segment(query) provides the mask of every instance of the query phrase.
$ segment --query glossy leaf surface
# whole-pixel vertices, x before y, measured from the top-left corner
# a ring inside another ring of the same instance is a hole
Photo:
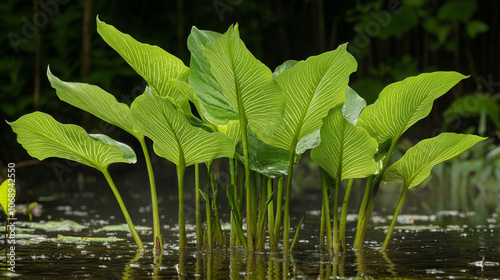
[[[415,187],[428,177],[433,167],[438,164],[454,157],[466,150],[470,148],[477,143],[486,139],[475,135],[448,133],[443,133],[435,137],[421,141],[407,151],[403,157],[388,168],[384,174],[383,180],[387,181],[398,180],[403,180],[409,188]]]
[[[456,72],[436,72],[432,73],[425,73],[414,77],[410,77],[402,81],[391,84],[384,88],[375,103],[366,107],[361,114],[358,121],[358,125],[366,129],[372,137],[376,138],[378,143],[380,144],[390,140],[398,139],[406,130],[419,120],[425,117],[430,113],[434,100],[443,95],[461,80],[467,77]]]
[[[135,123],[134,129],[153,140],[154,143],[153,148],[158,155],[163,157],[178,165],[183,162],[188,166],[193,164],[206,162],[221,157],[233,157],[234,153],[234,147],[232,141],[225,135],[217,132],[211,133],[201,128],[193,126],[188,121],[183,113],[179,111],[170,99],[157,96],[147,89],[145,93],[137,98],[132,104],[131,108]]]
[[[41,160],[51,157],[63,158],[75,161],[102,170],[106,169],[109,164],[120,162],[129,163],[136,163],[136,157],[134,151],[128,146],[112,139],[105,135],[98,134],[90,135],[86,133],[84,129],[79,126],[62,124],[58,122],[49,115],[41,112],[35,112],[23,116],[16,121],[9,124],[17,135],[17,140],[28,152],[31,156]]]
[[[332,177],[342,180],[352,178],[363,178],[375,173],[377,168],[374,158],[378,145],[375,139],[370,136],[363,128],[354,126],[345,119],[342,114],[342,107],[338,106],[330,111],[328,115],[324,120],[324,124],[321,130],[322,143],[311,151],[311,158]]]

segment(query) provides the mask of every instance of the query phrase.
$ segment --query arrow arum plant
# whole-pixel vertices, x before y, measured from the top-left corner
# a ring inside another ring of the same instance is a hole
[[[286,61],[273,72],[251,54],[240,37],[237,25],[232,26],[223,34],[193,27],[187,41],[191,56],[189,67],[176,57],[158,47],[138,42],[130,36],[97,19],[98,34],[148,83],[144,93],[135,99],[130,106],[119,102],[110,94],[94,85],[61,81],[48,70],[47,76],[60,99],[128,132],[140,141],[147,165],[152,200],[154,248],[157,253],[163,249],[154,175],[145,138],[152,140],[155,154],[174,163],[177,169],[179,209],[178,216],[180,249],[187,246],[184,211],[185,171],[188,166],[195,165],[196,225],[197,247],[211,250],[216,246],[226,246],[226,241],[220,220],[219,207],[220,192],[226,193],[231,213],[231,231],[230,246],[242,246],[249,251],[264,250],[267,230],[270,249],[278,249],[282,229],[282,250],[287,255],[297,241],[301,220],[291,242],[290,207],[294,166],[306,150],[311,149],[311,157],[320,167],[322,199],[320,242],[331,253],[339,254],[347,249],[345,234],[347,210],[354,179],[366,178],[366,185],[360,209],[354,247],[361,248],[380,184],[385,181],[404,180],[402,195],[382,249],[386,249],[407,191],[424,180],[435,165],[457,155],[483,139],[477,136],[445,133],[417,144],[396,163],[389,165],[389,159],[398,140],[409,127],[429,114],[433,102],[466,76],[453,72],[439,72],[422,74],[387,86],[374,104],[369,105],[348,86],[349,76],[358,68],[355,59],[347,51],[347,43],[337,49],[299,61]],[[60,157],[80,162],[101,171],[112,188],[139,249],[143,247],[122,200],[107,170],[109,164],[117,162],[135,163],[136,157],[131,148],[104,135],[89,135],[79,126],[60,124],[47,114],[35,112],[10,123],[19,141],[31,156],[42,160],[48,157]],[[228,158],[231,178],[227,186],[220,186],[211,167],[217,158]],[[207,189],[200,188],[200,163],[207,166]],[[344,180],[349,180],[339,214],[340,188]],[[204,226],[201,210],[201,197],[205,199],[206,215]],[[333,193],[333,211],[329,207]],[[192,113],[192,104],[197,112]]]
[[[87,134],[81,127],[74,125],[64,125],[59,123],[49,115],[41,112],[35,112],[23,116],[16,121],[9,124],[17,135],[17,140],[28,152],[31,156],[41,160],[51,157],[55,157],[72,160],[97,169],[102,172],[115,196],[138,248],[143,250],[143,244],[133,224],[123,201],[107,169],[110,164],[119,162],[132,163],[136,163],[136,156],[133,150],[128,146],[112,139],[105,135],[99,134]]]

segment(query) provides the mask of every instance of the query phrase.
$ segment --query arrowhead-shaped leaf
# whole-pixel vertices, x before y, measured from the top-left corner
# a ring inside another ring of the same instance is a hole
[[[407,151],[403,157],[388,168],[384,174],[383,181],[403,180],[408,187],[411,188],[418,185],[429,176],[432,169],[435,165],[452,158],[458,155],[471,147],[477,143],[486,139],[475,135],[471,135],[450,133],[442,133],[439,136],[421,141]]]
[[[286,101],[286,105],[285,114],[280,126],[276,131],[268,142],[275,146],[288,150],[297,148],[296,152],[299,154],[314,146],[300,145],[296,145],[301,139],[318,131],[322,125],[322,119],[328,114],[329,110],[340,104],[344,103],[346,95],[346,89],[350,74],[356,70],[357,64],[355,60],[346,50],[346,45],[342,45],[336,50],[309,58],[305,61],[298,62],[290,68],[282,72],[275,78],[281,88]],[[317,146],[317,141],[310,141],[310,142]]]
[[[225,34],[218,36],[201,48],[210,65],[211,72],[222,90],[223,96],[210,96],[214,99],[226,99],[221,104],[226,103],[230,106],[225,110],[232,112],[237,112],[238,120],[246,120],[252,129],[260,139],[268,138],[274,131],[282,118],[284,106],[284,100],[278,85],[273,79],[271,71],[262,63],[256,59],[246,47],[233,26]],[[219,94],[216,92],[208,91],[209,94]],[[235,115],[229,120],[234,119]]]
[[[31,156],[41,160],[51,157],[63,158],[75,161],[95,168],[102,171],[106,169],[109,164],[118,162],[131,163],[136,163],[136,157],[134,151],[128,146],[112,139],[107,136],[98,134],[92,135],[87,134],[84,129],[79,126],[73,125],[65,125],[58,122],[49,115],[41,112],[35,112],[23,116],[16,121],[9,124],[17,135],[17,140],[28,152]]]
[[[332,110],[324,120],[324,123],[321,129],[321,144],[311,150],[311,158],[332,177],[342,180],[352,178],[363,178],[376,173],[377,166],[374,160],[374,155],[377,151],[378,143],[363,128],[354,126],[343,117],[342,112],[342,108],[340,105]]]
[[[432,73],[425,73],[414,77],[410,77],[402,81],[391,84],[384,88],[375,103],[366,107],[362,112],[358,121],[358,125],[366,129],[372,137],[376,138],[379,144],[383,143],[389,140],[396,141],[410,127],[419,120],[425,117],[430,113],[434,100],[443,95],[461,80],[467,77],[456,72],[436,72]]]
[[[101,21],[97,17],[97,31],[106,42],[125,59],[130,66],[141,76],[147,81],[148,85],[152,90],[156,94],[163,97],[170,97],[181,106],[187,102],[187,98],[183,95],[179,95],[177,91],[168,85],[170,79],[174,79],[183,81],[187,81],[189,69],[180,59],[169,53],[157,46],[141,43],[137,41],[129,35],[118,31],[116,28]]]
[[[97,86],[84,83],[78,83],[64,82],[52,74],[48,67],[47,72],[48,78],[52,86],[61,100],[90,113],[103,120],[111,124],[121,128],[136,137],[140,137],[140,135],[133,130],[133,121],[129,106],[127,104],[118,102],[114,96]]]
[[[203,163],[221,157],[234,157],[234,146],[232,141],[225,135],[217,132],[211,133],[201,128],[197,127],[191,125],[184,114],[178,110],[169,98],[163,98],[154,94],[147,88],[146,92],[142,95],[136,98],[132,104],[131,108],[135,123],[134,128],[139,132],[153,140],[154,143],[153,148],[158,155],[163,157],[178,165],[183,163],[187,166],[197,163]]]

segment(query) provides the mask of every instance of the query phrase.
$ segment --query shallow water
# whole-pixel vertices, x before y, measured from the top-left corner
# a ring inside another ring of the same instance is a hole
[[[306,211],[299,241],[292,254],[284,255],[280,253],[245,253],[242,247],[228,249],[220,248],[213,251],[197,250],[194,241],[194,227],[189,224],[194,222],[194,198],[192,193],[187,192],[185,209],[189,244],[187,249],[179,250],[177,246],[177,207],[175,182],[170,183],[173,187],[158,185],[159,204],[163,236],[166,241],[160,265],[153,265],[154,257],[151,251],[138,252],[131,236],[123,232],[97,232],[102,226],[123,224],[124,220],[116,202],[109,189],[97,173],[94,181],[87,175],[85,186],[69,185],[62,193],[60,185],[46,187],[46,194],[56,193],[54,200],[46,201],[38,195],[38,185],[34,183],[26,184],[25,202],[37,201],[43,204],[45,211],[33,220],[39,223],[69,219],[84,225],[87,229],[49,231],[43,227],[27,233],[36,234],[39,238],[17,238],[15,274],[5,275],[20,279],[257,279],[356,279],[360,278],[379,279],[500,279],[500,225],[495,212],[499,212],[499,207],[486,207],[484,203],[470,204],[463,203],[461,212],[446,203],[433,203],[429,200],[415,197],[413,192],[409,193],[398,225],[410,225],[413,220],[416,225],[431,227],[395,230],[387,254],[381,254],[380,248],[385,236],[385,227],[390,223],[392,208],[399,195],[397,189],[393,194],[381,192],[366,238],[365,249],[356,251],[351,249],[341,256],[333,256],[322,252],[318,246],[318,235],[321,202],[319,189],[308,190],[293,204],[292,227]],[[145,183],[127,180],[128,176],[116,184],[122,189],[122,196],[136,226],[151,226],[150,198],[148,192],[147,178],[143,178]],[[58,234],[70,236],[126,238],[126,241],[101,243],[56,241]],[[347,243],[352,245],[356,215],[348,215]],[[152,247],[152,232],[148,230],[138,231],[147,249]],[[30,228],[26,216],[19,215],[18,228]],[[228,205],[222,205],[221,219],[225,222],[229,221]],[[432,193],[432,197],[448,202],[450,196]],[[357,212],[356,195],[352,195],[351,212]],[[432,209],[421,216],[422,209]],[[5,256],[0,256],[0,261],[5,262]],[[424,202],[432,204],[425,207]],[[71,177],[78,177],[72,172]],[[19,177],[28,178],[27,174]]]
[[[10,274],[22,278],[50,279],[62,276],[75,279],[138,279],[151,277],[155,279],[284,279],[288,278],[301,279],[349,279],[358,277],[367,278],[447,279],[500,279],[500,230],[493,217],[489,225],[471,227],[462,225],[445,225],[447,218],[442,219],[440,227],[414,230],[408,229],[395,231],[392,241],[386,254],[382,254],[379,250],[385,233],[386,217],[380,216],[374,220],[382,222],[371,227],[366,238],[365,249],[356,251],[350,250],[341,256],[332,256],[322,252],[318,247],[317,229],[319,224],[318,212],[313,211],[306,214],[300,240],[292,254],[286,255],[271,252],[246,254],[242,248],[225,249],[221,248],[213,251],[197,250],[192,242],[187,249],[179,250],[177,244],[176,228],[167,226],[162,232],[166,240],[165,248],[160,265],[153,265],[154,258],[151,251],[138,252],[130,235],[122,232],[96,232],[97,228],[109,223],[109,219],[93,219],[82,222],[88,229],[67,232],[39,230],[30,233],[39,235],[41,241],[19,238],[16,247],[16,274]],[[90,236],[126,238],[124,242],[97,243],[87,242],[70,243],[62,241],[55,241],[58,234],[73,236]],[[72,211],[70,206],[59,207],[59,217],[75,219],[85,211]],[[152,232],[148,230],[139,232],[147,248],[152,248]],[[428,223],[436,217],[416,216],[415,223]],[[347,231],[348,244],[352,244],[354,230]],[[194,228],[188,226],[188,236],[193,236]],[[353,229],[356,224],[352,220],[347,227]],[[28,228],[29,223],[21,223],[21,227]]]

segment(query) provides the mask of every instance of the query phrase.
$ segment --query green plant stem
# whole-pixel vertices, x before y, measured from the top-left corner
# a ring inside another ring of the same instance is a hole
[[[326,231],[326,238],[327,250],[329,253],[333,253],[332,236],[332,231],[330,219],[329,192],[328,180],[327,179],[328,174],[320,167],[320,173],[322,193],[322,225],[323,229],[322,232]],[[324,235],[323,237],[322,242],[324,242]]]
[[[334,195],[333,216],[333,220],[334,250],[334,254],[336,255],[340,254],[340,249],[339,228],[338,205],[340,186],[340,176],[337,177],[339,178],[335,178],[335,191]]]
[[[324,203],[322,201],[322,208],[320,218],[320,225],[319,242],[319,246],[322,247],[325,245],[325,230],[326,226],[325,215]]]
[[[235,246],[238,239],[237,236],[237,232],[235,220],[234,215],[231,215],[231,229],[230,242],[230,246]],[[231,182],[229,183],[236,186],[236,180],[234,159],[229,158],[229,163]],[[237,199],[237,188],[235,188],[234,195],[234,200],[236,203]]]
[[[346,224],[348,205],[352,188],[354,180],[355,179],[349,179],[345,194],[341,212],[340,226],[339,233],[339,238],[341,243],[342,251],[346,253],[346,243],[345,236]]]
[[[404,202],[406,194],[409,188],[409,185],[405,183],[395,212],[392,221],[385,239],[383,244],[381,250],[384,251],[386,250],[391,239],[392,234],[397,221],[397,218]]]
[[[256,237],[257,235],[257,243],[256,250],[262,251],[265,247],[265,225],[267,206],[266,204],[267,200],[267,183],[270,179],[260,174],[261,180],[259,186],[259,192],[258,219]]]
[[[240,113],[240,123],[242,138],[243,153],[244,157],[245,179],[246,201],[246,212],[247,234],[247,245],[249,251],[254,251],[254,247],[253,226],[254,223],[252,213],[252,196],[253,198],[251,183],[251,174],[250,169],[248,152],[247,131],[247,121],[243,113],[241,104]]]
[[[258,219],[258,205],[257,188],[256,183],[258,174],[256,172],[252,171],[251,170],[250,191],[252,204],[251,202],[252,220],[253,224],[252,225],[252,231],[254,239],[254,243],[258,242],[257,241],[258,227],[257,229]]]
[[[202,241],[202,233],[203,235],[202,227],[201,210],[200,206],[201,206],[200,184],[200,171],[199,164],[195,164],[195,208],[196,230],[196,234],[197,248],[201,247]]]
[[[163,242],[161,234],[161,229],[159,216],[158,201],[156,192],[155,181],[152,164],[149,156],[149,152],[145,140],[144,136],[138,138],[141,145],[145,159],[146,164],[149,178],[150,185],[151,199],[152,204],[153,224],[154,245],[154,249],[162,251],[163,249]]]
[[[109,185],[112,190],[119,205],[121,209],[128,226],[135,241],[139,250],[142,250],[144,247],[139,235],[136,230],[128,212],[122,199],[107,169],[103,169],[99,171],[101,171],[105,177]]]
[[[368,177],[366,181],[365,189],[358,215],[357,228],[354,242],[353,247],[358,249],[363,247],[363,243],[362,245],[363,240],[359,239],[361,238],[360,236],[362,231],[363,219],[365,215],[366,209],[366,205],[367,207],[371,186],[371,185],[375,176],[373,175],[369,177]],[[361,242],[361,244],[358,243]]]
[[[182,248],[187,247],[187,243],[185,227],[184,206],[184,180],[185,168],[186,170],[184,159],[183,157],[179,157],[179,163],[177,166],[178,188],[179,211],[178,216],[179,214],[179,247]]]
[[[285,176],[283,176],[279,178],[278,183],[278,191],[276,200],[277,204],[276,211],[276,216],[274,228],[274,243],[271,247],[275,249],[277,248],[279,240],[280,235],[280,231],[282,219],[283,211],[282,206],[283,194],[284,180]]]
[[[267,206],[268,218],[268,222],[269,242],[270,246],[275,243],[274,238],[274,226],[275,228],[274,221],[274,214],[273,195],[274,197],[273,188],[273,180],[269,179],[267,183],[267,198],[268,202]]]
[[[374,180],[374,182],[368,203],[363,217],[361,223],[362,221],[361,227],[362,225],[361,231],[359,228],[356,230],[360,230],[359,235],[357,231],[356,233],[355,248],[359,249],[363,247],[366,232],[373,209],[376,197],[385,171],[388,167],[389,160],[391,156],[398,138],[394,138],[392,142],[387,154],[383,162],[383,166],[381,171]]]
[[[220,245],[226,245],[226,242],[225,237],[223,233],[222,228],[220,221],[219,206],[219,186],[217,182],[216,181],[215,173],[211,171],[210,175],[210,179],[212,186],[213,199],[212,202],[212,208],[214,212],[214,220],[216,233],[216,237],[219,244]]]
[[[294,165],[295,149],[297,141],[295,140],[293,146],[292,144],[293,149],[290,149],[289,160],[289,165],[287,179],[285,199],[285,205],[283,217],[283,223],[284,227],[283,232],[283,251],[288,253],[290,244],[290,211],[289,213],[290,205],[291,190],[292,182]]]
[[[213,250],[213,239],[212,218],[211,208],[210,197],[210,188],[211,190],[210,182],[211,162],[210,162],[208,163],[207,164],[207,170],[208,182],[206,191],[206,195],[205,199],[206,203],[205,210],[206,208],[206,222],[207,226],[206,233],[206,239],[208,247],[208,250]]]

